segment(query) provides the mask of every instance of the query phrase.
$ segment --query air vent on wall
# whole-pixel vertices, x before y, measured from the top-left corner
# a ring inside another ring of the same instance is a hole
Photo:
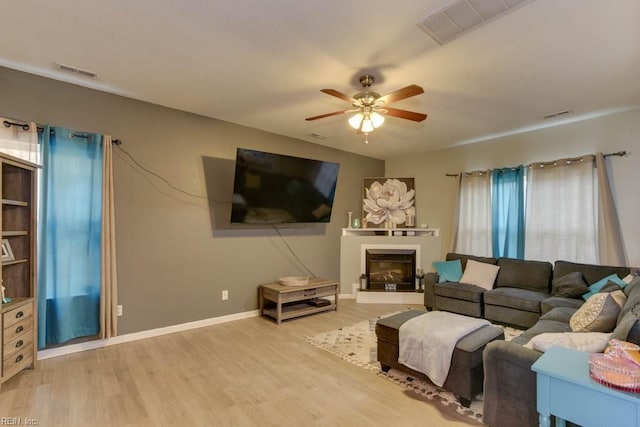
[[[58,63],[56,63],[56,67],[60,70],[66,72],[75,74],[84,77],[95,79],[99,76],[95,73],[90,71],[67,65]]]
[[[442,45],[458,37],[491,21],[533,1],[534,0],[454,0],[443,7],[435,11],[416,23],[419,28],[430,36],[437,42]]]

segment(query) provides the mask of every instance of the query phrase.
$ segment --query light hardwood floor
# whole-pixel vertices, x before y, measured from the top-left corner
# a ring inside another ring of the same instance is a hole
[[[36,420],[39,426],[379,426],[465,426],[460,417],[439,410],[437,406],[404,391],[400,386],[304,342],[303,337],[327,331],[407,307],[403,305],[357,304],[352,300],[341,300],[338,311],[317,314],[276,324],[272,319],[257,317],[40,361],[36,370],[26,371],[4,384],[0,393],[0,417],[22,417]]]

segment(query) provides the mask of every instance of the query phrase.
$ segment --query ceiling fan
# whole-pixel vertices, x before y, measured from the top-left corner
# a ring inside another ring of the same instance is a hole
[[[426,114],[389,107],[387,104],[401,100],[424,93],[423,87],[415,85],[410,85],[384,95],[369,90],[370,86],[376,81],[373,75],[365,74],[358,79],[365,90],[357,93],[352,97],[334,89],[322,89],[321,92],[339,98],[353,105],[354,109],[343,110],[306,118],[306,122],[347,113],[355,113],[348,121],[351,127],[355,129],[360,133],[365,133],[365,143],[368,143],[368,134],[380,126],[384,121],[384,115],[420,122],[427,118]]]

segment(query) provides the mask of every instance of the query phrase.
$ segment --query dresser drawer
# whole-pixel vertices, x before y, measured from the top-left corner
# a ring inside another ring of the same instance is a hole
[[[3,361],[2,377],[7,378],[12,376],[23,369],[31,365],[33,361],[33,344],[31,344],[26,346],[23,350],[13,354],[5,357]]]
[[[281,296],[281,301],[284,303],[297,301],[319,297],[335,295],[336,291],[336,286],[323,286],[316,288],[312,288],[291,292],[283,293]]]
[[[33,316],[29,316],[10,326],[4,328],[3,332],[3,342],[6,343],[11,340],[18,336],[26,333],[30,333],[34,328],[33,321],[34,320]]]
[[[317,296],[318,290],[319,289],[314,288],[310,289],[306,289],[298,291],[290,292],[282,294],[281,299],[283,303],[303,300],[313,298]]]
[[[5,330],[11,326],[25,319],[33,314],[33,303],[32,301],[27,304],[22,305],[13,309],[2,314],[3,318],[3,324]]]
[[[28,331],[27,333],[21,334],[16,337],[10,341],[4,341],[4,352],[3,354],[5,358],[8,356],[20,351],[33,343],[34,337],[32,332]]]

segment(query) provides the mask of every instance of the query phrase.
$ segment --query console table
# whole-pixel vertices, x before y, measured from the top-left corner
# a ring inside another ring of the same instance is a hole
[[[532,365],[532,370],[537,373],[537,407],[540,418],[540,427],[550,427],[550,415],[556,416],[556,426],[565,426],[565,420],[585,426],[597,426],[636,427],[640,425],[640,394],[619,391],[612,388],[601,385],[590,378],[588,364],[589,353],[558,347],[552,347]]]
[[[260,314],[274,318],[279,325],[283,320],[289,319],[315,313],[331,310],[337,310],[338,301],[339,285],[338,281],[319,278],[314,278],[309,280],[308,284],[304,286],[284,286],[277,282],[259,285],[259,304]],[[310,303],[319,297],[334,296],[334,301],[326,305],[316,306]]]

